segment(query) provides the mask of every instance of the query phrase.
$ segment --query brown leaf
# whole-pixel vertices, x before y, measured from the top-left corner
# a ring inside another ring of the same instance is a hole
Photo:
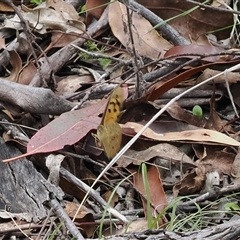
[[[128,226],[127,230],[123,228],[121,232],[122,234],[125,233],[134,233],[142,231],[149,229],[147,220],[143,219],[138,219],[130,223],[129,228]]]
[[[92,17],[99,19],[101,16],[103,12],[106,7],[105,3],[110,2],[109,0],[87,0],[85,6],[87,14],[87,18],[86,22],[88,23],[87,26],[91,21]]]
[[[208,154],[207,156],[200,160],[196,161],[196,164],[201,167],[204,167],[206,172],[210,172],[217,171],[220,175],[224,174],[229,175],[231,174],[232,165],[235,157],[235,154],[230,152],[213,150],[213,152]]]
[[[220,83],[225,84],[226,80],[227,80],[230,85],[233,86],[232,84],[235,83],[239,82],[240,74],[239,72],[228,72],[227,75],[221,75],[215,78],[214,81],[215,84]],[[199,83],[202,82],[207,79],[216,75],[220,73],[222,71],[218,71],[210,68],[208,68],[204,70],[202,74],[198,77],[196,81]],[[235,101],[235,98],[234,99]]]
[[[33,78],[37,71],[37,69],[35,65],[31,62],[27,63],[21,70],[18,78],[18,83],[25,84],[25,85],[29,85],[29,84]]]
[[[62,0],[54,1],[56,0],[49,0],[47,1],[46,2],[46,6],[47,8],[51,8],[55,9],[57,13],[63,14],[64,18],[70,20],[77,20],[79,19],[79,15],[78,13],[72,4],[70,4]]]
[[[191,172],[186,174],[185,176],[179,183],[175,184],[174,188],[173,189],[174,197],[176,197],[179,195],[177,194],[184,195],[188,195],[196,193],[200,191],[204,185],[205,181],[205,174],[197,174],[196,169]]]
[[[222,7],[213,9],[203,8],[199,7],[199,8],[189,13],[184,16],[178,17],[168,22],[171,26],[178,30],[179,33],[191,42],[196,42],[199,44],[207,43],[205,35],[207,32],[226,27],[225,31],[217,31],[213,33],[219,38],[222,39],[229,37],[229,32],[231,31],[227,27],[228,26],[233,24],[233,17],[231,13],[222,11],[222,8],[226,8],[223,4]],[[184,1],[167,0],[155,1],[139,0],[138,2],[143,5],[147,7],[159,16],[165,20],[166,20],[179,14],[181,14],[188,10],[189,10],[196,6],[195,4]]]
[[[187,58],[197,58],[196,54],[201,54],[203,55],[207,53],[210,54],[214,54],[225,51],[224,50],[224,48],[222,48],[214,46],[205,45],[189,44],[190,45],[175,46],[170,49],[166,52],[164,56],[167,57],[171,57],[169,56],[176,57],[182,54],[188,54]],[[212,56],[214,57],[209,57],[202,59],[209,62],[214,62],[222,60],[224,59],[220,56]],[[190,55],[193,54],[193,56]]]
[[[195,74],[198,73],[211,66],[223,65],[227,63],[225,62],[221,62],[217,63],[210,63],[199,66],[192,68],[189,69],[185,71],[170,79],[163,81],[158,82],[155,84],[149,89],[148,88],[147,94],[146,96],[149,101],[153,101],[157,99],[161,96],[166,92],[172,88],[173,88],[183,81],[184,81],[191,77]],[[239,63],[239,60],[232,60],[234,61],[229,61],[229,63]]]
[[[239,82],[235,84],[233,84],[230,86],[230,90],[232,94],[234,102],[239,106],[240,106],[240,96],[239,91],[240,87],[240,83]]]
[[[234,179],[233,180],[233,181],[236,185],[237,181],[238,183],[240,179],[240,148],[238,148],[238,152],[236,156],[235,157],[234,161],[232,165],[231,174]]]
[[[132,26],[131,30],[133,35],[134,41],[134,45],[139,55],[147,56],[155,59],[163,55],[168,48],[173,46],[163,38],[155,31],[150,23],[140,15],[134,12],[133,11],[132,20]],[[115,36],[126,48],[129,47],[129,35],[127,31],[127,21],[128,23],[127,16],[126,7],[122,4],[118,2],[115,2],[109,5],[109,23],[112,31]]]
[[[0,3],[0,12],[14,12],[14,11],[8,4],[1,2]]]
[[[166,110],[173,118],[187,123],[198,127],[204,127],[205,121],[205,119],[203,118],[199,118],[199,117],[194,115],[190,112],[182,108],[176,103],[173,104],[166,109],[168,110]]]
[[[10,62],[12,66],[12,70],[10,75],[9,76],[4,79],[6,79],[16,82],[17,82],[18,76],[22,67],[22,61],[19,55],[16,51],[12,50],[14,51],[9,51],[10,57]]]
[[[114,193],[113,197],[111,199],[111,203],[110,201],[109,206],[114,207],[119,200],[119,197],[117,193]],[[113,191],[109,190],[105,192],[102,196],[103,199],[107,202],[108,202],[112,194],[112,192]]]
[[[82,87],[82,85],[92,82],[93,82],[93,80],[92,76],[88,75],[78,76],[80,75],[70,75],[58,82],[57,88],[56,90],[56,94],[59,95],[66,97],[72,94]]]
[[[152,205],[152,214],[154,217],[160,213],[161,213],[161,211],[165,209],[167,205],[167,201],[165,193],[163,187],[160,174],[158,168],[155,166],[148,166],[147,173],[147,178],[149,187],[150,185],[149,191],[150,195],[150,199],[149,199]],[[137,191],[141,194],[142,201],[145,213],[146,218],[147,216],[147,208],[146,203],[147,205],[146,198],[147,196],[146,191],[144,187],[143,177],[142,172],[139,171],[139,167],[132,167],[127,169],[132,173],[136,172],[137,173],[133,175],[134,186]],[[163,217],[160,224],[164,223],[164,217]]]
[[[53,30],[52,29],[51,34],[52,32],[51,41],[49,45],[45,51],[45,52],[48,51],[53,48],[58,48],[63,47],[77,39],[81,35],[74,33],[66,33],[62,31],[58,30]]]
[[[149,161],[151,159],[157,157],[167,159],[172,162],[173,161],[174,162],[179,161],[177,162],[185,163],[194,164],[192,160],[185,154],[183,153],[176,147],[167,143],[162,143],[153,146],[143,151],[135,151],[133,150],[127,151],[127,153],[120,158],[117,163],[119,167],[126,167],[131,164],[137,165],[138,166],[143,162]]]
[[[230,132],[231,131],[231,127],[230,125],[226,125],[227,121],[222,120],[215,109],[215,94],[213,94],[210,101],[210,116],[208,118],[206,122],[205,127],[206,128],[218,131],[223,131],[223,128],[226,132]]]
[[[220,144],[234,146],[240,146],[239,142],[224,134],[216,131],[205,129],[198,129],[185,131],[177,132],[170,132],[162,134],[157,132],[154,132],[151,128],[147,128],[142,135],[150,139],[158,140],[159,141],[192,141],[201,143],[205,142],[207,144]],[[124,127],[130,128],[136,132],[140,131],[140,129],[144,126],[137,123],[129,123],[131,122],[124,124]]]
[[[68,202],[65,207],[65,210],[69,217],[72,219],[75,217],[75,224],[80,226],[81,231],[89,238],[91,238],[96,230],[97,227],[95,223],[94,225],[94,219],[93,214],[88,211],[87,210],[85,207],[81,207],[80,212],[78,208],[79,207],[76,203],[72,202]],[[78,213],[76,217],[75,215],[77,211],[78,211]],[[85,223],[87,224],[84,225],[84,222]],[[83,224],[81,224],[82,222]]]

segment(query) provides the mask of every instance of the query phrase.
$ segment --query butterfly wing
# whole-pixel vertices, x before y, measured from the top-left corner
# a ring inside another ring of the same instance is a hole
[[[123,94],[123,90],[121,87],[117,87],[112,93],[107,104],[107,106],[103,115],[101,123],[98,128],[97,131],[96,138],[97,136],[98,142],[103,148],[106,155],[109,159],[113,158],[119,150],[121,146],[122,136],[122,130],[120,126],[117,122],[119,115],[121,112],[123,104],[124,97]]]
[[[109,159],[111,159],[116,155],[119,150],[121,146],[122,136],[122,130],[119,124],[115,122],[111,122],[111,123],[105,125],[100,125],[97,130],[97,137],[103,148],[106,155]]]
[[[123,93],[123,89],[121,87],[117,87],[112,93],[109,99],[107,106],[103,115],[101,124],[104,125],[109,124],[107,123],[117,122],[119,115],[122,109],[124,97]]]

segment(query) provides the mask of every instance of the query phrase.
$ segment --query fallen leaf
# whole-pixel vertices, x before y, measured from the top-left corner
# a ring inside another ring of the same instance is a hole
[[[151,202],[152,214],[154,218],[163,210],[165,209],[167,205],[167,201],[162,182],[159,170],[156,166],[148,166],[147,169],[147,177],[149,188],[149,193],[150,195],[148,200]],[[146,201],[147,195],[145,187],[144,188],[143,176],[141,171],[139,171],[139,167],[132,167],[127,169],[132,173],[136,172],[137,173],[133,175],[134,186],[137,191],[141,194],[142,201],[144,209],[145,215],[147,218],[147,203]],[[160,225],[164,223],[165,221],[164,215],[160,220]]]
[[[10,57],[10,62],[12,66],[12,70],[9,76],[4,79],[6,79],[11,80],[9,81],[17,82],[17,81],[20,71],[22,67],[22,61],[19,55],[16,51],[12,50],[13,51],[9,51]]]
[[[63,148],[67,145],[71,145],[77,142],[81,139],[92,129],[96,129],[99,124],[101,119],[98,116],[104,109],[108,99],[104,99],[99,102],[88,107],[78,110],[64,113],[59,117],[54,120],[44,127],[39,130],[30,140],[27,146],[27,153],[10,159],[3,160],[3,162],[13,161],[21,158],[29,156],[33,154],[50,152],[59,150]]]
[[[29,84],[33,78],[37,71],[37,69],[35,65],[31,62],[28,62],[25,66],[24,65],[20,71],[18,79],[18,83],[25,84],[25,85],[29,85]]]
[[[195,42],[199,44],[207,43],[206,32],[213,31],[218,29],[222,29],[222,31],[215,31],[214,33],[219,39],[223,39],[229,37],[230,28],[226,27],[233,24],[233,15],[229,12],[222,11],[222,9],[225,9],[227,4],[222,4],[222,6],[217,8],[213,8],[209,9],[200,7],[188,13],[183,16],[178,17],[168,22],[171,26],[177,30],[180,34],[191,42]],[[166,0],[156,1],[138,0],[139,3],[145,6],[151,10],[163,19],[166,20],[190,10],[197,6],[196,4],[185,1]]]
[[[91,22],[92,18],[94,18],[99,19],[101,16],[103,12],[106,7],[106,3],[110,1],[111,0],[87,0],[85,6],[87,15],[86,20],[88,26]]]
[[[190,195],[199,192],[203,187],[204,186],[206,177],[205,174],[195,170],[197,170],[198,169],[193,169],[193,170],[185,175],[183,179],[176,184],[175,185],[173,188],[173,193],[175,198],[179,195],[177,194],[184,195]]]
[[[234,161],[232,165],[231,171],[231,175],[233,178],[233,180],[234,184],[238,184],[240,180],[240,148],[238,148],[238,151],[236,156],[235,157]]]
[[[181,107],[176,103],[175,103],[168,107],[166,111],[175,119],[185,122],[191,125],[193,125],[197,127],[204,127],[206,121],[203,116],[202,118],[201,118],[192,114],[192,112],[188,111]]]
[[[93,80],[92,76],[88,75],[87,76],[83,75],[83,76],[74,75],[70,75],[58,82],[57,88],[56,90],[56,94],[62,96],[67,97],[75,92],[83,86],[81,85],[87,84],[93,81]]]
[[[190,45],[175,46],[170,49],[165,53],[164,57],[173,57],[177,58],[179,54],[180,55],[184,54],[184,55],[188,54],[187,58],[197,58],[196,54],[202,54],[202,55],[206,54],[206,51],[209,54],[214,54],[219,53],[224,51],[224,48],[222,48],[214,46],[205,45],[189,44]],[[203,59],[205,61],[212,62],[216,63],[215,62],[223,60],[221,56],[214,56],[212,57],[207,57]],[[192,53],[192,57],[191,55]]]
[[[239,142],[224,134],[213,130],[203,129],[198,129],[185,131],[177,132],[170,132],[162,134],[160,133],[154,132],[151,128],[147,128],[142,135],[142,136],[146,137],[150,139],[161,141],[191,141],[208,144],[220,144],[234,146],[240,146]],[[135,131],[136,134],[144,126],[137,123],[130,122],[123,125],[123,128],[130,128]]]
[[[160,143],[162,144],[157,144],[143,151],[136,151],[132,150],[128,151],[122,156],[120,158],[117,162],[117,163],[119,167],[126,167],[131,164],[133,164],[139,166],[141,163],[146,162],[153,158],[157,157],[167,159],[172,162],[176,162],[177,161],[183,163],[187,163],[192,164],[194,165],[193,161],[187,155],[182,152],[176,147],[167,143]]]
[[[187,80],[187,79],[200,72],[212,66],[224,65],[226,64],[226,60],[225,62],[221,62],[215,63],[217,62],[211,63],[209,63],[195,67],[191,67],[191,68],[171,78],[164,81],[160,81],[155,84],[150,88],[148,89],[146,97],[148,101],[153,101],[157,99],[164,94],[164,93],[178,85],[180,83]],[[237,63],[235,64],[239,63],[239,60],[228,61],[228,63],[233,63],[231,64]]]
[[[49,172],[48,181],[52,184],[56,186],[59,186],[59,182],[60,180],[59,175],[61,164],[65,157],[66,156],[64,156],[60,154],[57,155],[51,154],[46,158],[46,167],[48,168]]]
[[[137,220],[130,223],[126,231],[123,227],[122,233],[121,231],[122,235],[124,233],[134,233],[143,231],[149,229],[148,226],[147,220],[145,219],[137,219]]]
[[[132,26],[131,30],[133,35],[134,43],[136,50],[140,55],[147,56],[154,59],[161,57],[165,53],[166,49],[168,49],[173,46],[162,37],[158,33],[147,20],[140,15],[133,11],[132,18]],[[112,31],[116,38],[127,48],[129,44],[129,36],[127,28],[128,28],[127,23],[128,22],[126,8],[124,5],[118,2],[115,2],[109,5],[109,23]]]
[[[94,219],[93,214],[88,211],[86,207],[82,206],[80,210],[79,211],[79,207],[76,203],[72,202],[67,202],[66,207],[65,205],[65,210],[68,216],[72,219],[75,217],[75,221],[75,225],[79,227],[81,231],[85,235],[89,238],[91,238],[95,232],[97,227],[98,226],[94,223]],[[79,213],[75,216],[76,212],[78,212]]]
[[[108,99],[103,99],[97,103],[76,111],[72,111],[64,113],[59,117],[54,120],[44,127],[39,130],[29,141],[27,147],[27,153],[8,159],[3,160],[3,162],[15,161],[15,160],[32,155],[38,153],[43,153],[55,151],[63,149],[65,145],[70,145],[74,144],[83,138],[91,129],[96,129],[99,124],[101,120],[98,116],[100,113],[104,112]],[[124,100],[127,96],[127,90],[128,89],[124,88]]]
[[[222,174],[229,175],[231,174],[232,165],[234,161],[235,155],[234,153],[223,151],[218,151],[216,150],[211,153],[207,154],[205,158],[196,161],[197,166],[203,167],[207,170],[204,171],[209,172],[218,171],[218,173],[222,175]]]

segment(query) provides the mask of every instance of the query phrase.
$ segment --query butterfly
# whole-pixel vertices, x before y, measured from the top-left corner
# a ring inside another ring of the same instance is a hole
[[[109,98],[106,108],[103,114],[101,122],[97,129],[97,133],[93,135],[97,141],[98,146],[103,148],[106,155],[109,159],[111,159],[116,155],[120,148],[122,139],[122,130],[120,126],[117,122],[123,106],[124,97],[123,90],[121,87],[117,87],[112,93]]]

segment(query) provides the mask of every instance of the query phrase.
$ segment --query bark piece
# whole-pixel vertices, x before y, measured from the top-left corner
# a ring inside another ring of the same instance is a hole
[[[60,201],[63,196],[62,190],[49,183],[40,173],[38,173],[31,162],[24,158],[22,160],[11,163],[5,164],[0,161],[0,181],[1,183],[0,188],[1,208],[5,203],[5,208],[11,212],[16,213],[27,213],[28,217],[28,220],[32,220],[36,222],[43,218],[47,216],[47,210],[43,204],[46,201],[50,200],[49,193],[53,193]],[[12,157],[13,156],[21,154],[19,150],[13,146],[4,142],[2,138],[0,138],[0,160]]]

